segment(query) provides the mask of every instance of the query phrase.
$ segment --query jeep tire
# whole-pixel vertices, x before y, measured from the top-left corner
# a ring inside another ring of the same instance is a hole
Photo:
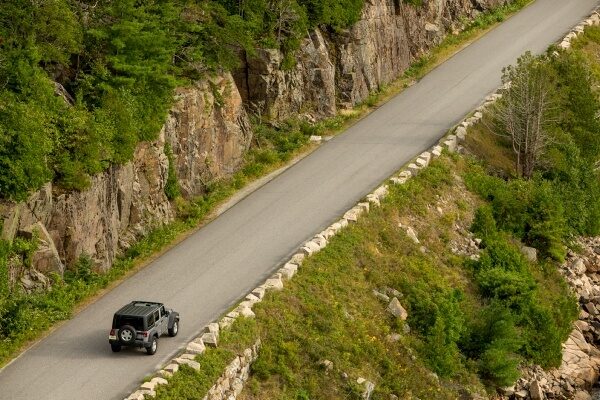
[[[122,344],[129,345],[133,344],[135,342],[136,336],[136,331],[134,327],[130,325],[123,325],[119,330],[119,340]]]
[[[149,343],[148,347],[146,347],[146,351],[148,355],[153,355],[156,353],[158,345],[158,342],[156,336],[152,336]]]
[[[111,348],[113,352],[120,352],[122,347],[120,344],[111,343]]]
[[[172,327],[168,329],[168,333],[170,337],[173,337],[177,335],[179,328],[179,321],[177,320],[175,320]]]

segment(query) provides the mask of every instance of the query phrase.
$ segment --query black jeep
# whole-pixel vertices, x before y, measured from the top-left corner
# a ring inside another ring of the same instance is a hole
[[[158,337],[166,333],[172,337],[177,335],[179,328],[179,313],[165,307],[162,303],[143,301],[134,301],[124,306],[114,314],[111,330],[109,336],[109,342],[113,352],[119,352],[123,346],[144,347],[149,355],[156,354]]]

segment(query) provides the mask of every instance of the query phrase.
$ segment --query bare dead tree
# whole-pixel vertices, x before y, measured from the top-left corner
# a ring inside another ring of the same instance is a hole
[[[496,134],[508,137],[511,142],[513,151],[516,155],[515,166],[518,175],[529,179],[538,165],[551,138],[550,131],[552,124],[556,122],[556,111],[557,103],[554,91],[554,84],[553,71],[544,57],[527,53],[518,60],[516,65],[507,67],[503,71],[503,83],[510,83],[501,100],[497,102],[492,111],[492,129]]]
[[[293,25],[301,18],[295,6],[296,3],[292,0],[272,0],[268,3],[270,9],[277,17],[275,25],[277,38],[277,42],[281,43],[284,37],[293,35]]]

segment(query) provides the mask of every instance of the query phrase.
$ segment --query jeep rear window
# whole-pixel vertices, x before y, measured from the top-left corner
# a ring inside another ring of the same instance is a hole
[[[133,326],[137,330],[144,330],[143,317],[123,316],[114,316],[113,323],[113,328],[119,328],[124,325],[129,325]]]

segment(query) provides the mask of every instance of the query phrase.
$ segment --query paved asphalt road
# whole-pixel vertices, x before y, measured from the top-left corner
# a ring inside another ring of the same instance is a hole
[[[248,197],[76,316],[0,372],[0,400],[22,400],[118,399],[124,397],[204,326],[262,281],[306,240],[338,218],[362,197],[388,177],[412,157],[436,142],[443,133],[459,120],[500,84],[501,68],[512,63],[526,50],[540,52],[575,25],[593,9],[598,0],[539,0],[433,71],[419,83],[411,87],[341,135],[328,142],[308,157]],[[161,301],[181,312],[182,328],[177,338],[161,338],[157,354],[151,358],[140,351],[124,351],[113,355],[106,340],[113,312],[132,299],[149,299]]]

